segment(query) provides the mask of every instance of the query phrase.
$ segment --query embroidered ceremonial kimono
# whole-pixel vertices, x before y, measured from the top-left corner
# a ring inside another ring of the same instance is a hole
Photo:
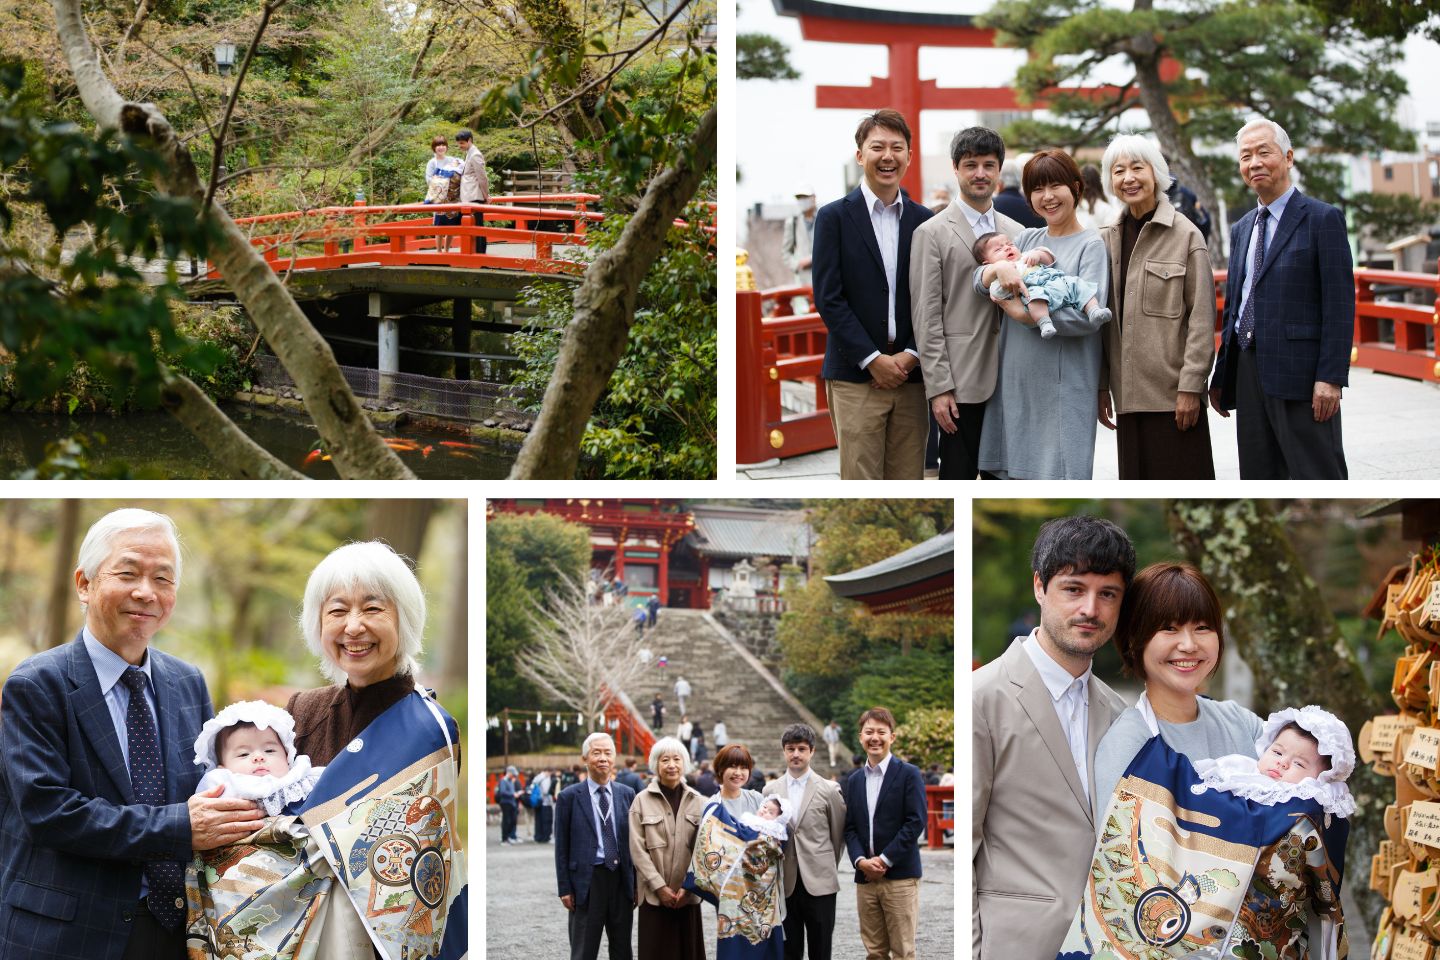
[[[244,843],[198,855],[187,877],[189,960],[231,957],[283,960],[325,960],[321,932],[342,929],[326,911],[348,911],[359,917],[372,946],[387,960],[460,960],[468,948],[466,867],[456,824],[458,726],[433,701],[417,690],[388,708],[332,759],[298,812],[299,818],[283,817]]]
[[[1191,788],[1201,782],[1190,762],[1156,736],[1141,749],[1118,784],[1105,813],[1085,892],[1057,960],[1092,958],[1159,960],[1166,958],[1242,958],[1246,960],[1310,960],[1344,957],[1346,949],[1339,895],[1348,822],[1344,817],[1327,817],[1317,801],[1302,798],[1266,806],[1223,791],[1209,790],[1197,795]]]
[[[783,898],[780,869],[784,856],[784,844],[743,824],[718,802],[709,803],[698,829],[690,868],[683,885],[717,908],[717,960],[779,960],[784,956],[781,905]]]

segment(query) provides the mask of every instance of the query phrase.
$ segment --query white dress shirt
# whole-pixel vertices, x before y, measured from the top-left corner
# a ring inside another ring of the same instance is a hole
[[[1243,261],[1244,278],[1234,328],[1238,334],[1241,316],[1253,286],[1254,278],[1252,274],[1260,219],[1257,215],[1250,231],[1250,238]],[[1266,226],[1265,249],[1267,262],[1270,257],[1270,249],[1280,221],[1296,188],[1292,185],[1287,191],[1269,205],[1259,204],[1259,208],[1268,209],[1269,215]]]
[[[870,188],[867,182],[862,179],[860,186],[881,255],[886,277],[888,298],[887,339],[892,342],[896,339],[896,303],[900,223],[903,211],[904,194],[898,191],[895,201],[887,206]],[[864,370],[881,352],[876,349],[858,365]],[[910,353],[918,358],[918,353],[912,349],[906,349]]]
[[[784,779],[789,803],[792,827],[795,822],[793,816],[797,813],[812,771],[807,768],[806,773],[797,780],[787,772]]]
[[[1088,798],[1089,787],[1087,763],[1088,687],[1092,672],[1090,668],[1077,678],[1049,656],[1039,642],[1037,627],[1024,642],[1024,648],[1034,664],[1053,701],[1062,730],[1065,734],[1081,784],[1085,786]]]
[[[616,782],[613,777],[601,785],[590,779],[585,780],[588,786],[595,826],[595,832],[597,845],[595,853],[594,864],[599,865],[604,863],[603,831],[606,823],[615,824],[616,800],[614,788]],[[598,792],[602,785],[608,790],[609,810],[608,818],[602,818],[599,803]],[[614,834],[618,846],[619,841],[618,828]]]
[[[868,831],[870,846],[869,856],[875,856],[874,843],[874,816],[878,798],[892,755],[888,752],[879,763],[872,765],[869,761],[861,768],[865,781],[867,805]],[[882,852],[880,858],[887,868],[893,864]]]
[[[998,231],[994,215],[993,204],[983,213],[977,211],[958,197],[952,200],[952,205],[958,209],[965,217],[977,239],[984,234]]]

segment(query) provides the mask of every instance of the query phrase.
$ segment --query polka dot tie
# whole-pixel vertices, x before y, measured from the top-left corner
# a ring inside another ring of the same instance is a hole
[[[602,824],[602,847],[605,865],[612,870],[618,863],[618,845],[611,812],[608,787],[601,787],[597,790],[598,802]]]
[[[136,804],[157,805],[165,804],[165,772],[159,746],[156,724],[145,696],[147,677],[140,669],[131,666],[119,678],[130,693],[126,719],[130,778]],[[144,871],[149,887],[148,901],[150,912],[167,928],[176,929],[184,920],[183,865],[177,861],[151,860],[144,863]]]

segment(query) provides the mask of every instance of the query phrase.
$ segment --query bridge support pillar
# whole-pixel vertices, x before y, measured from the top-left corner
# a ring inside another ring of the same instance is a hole
[[[469,353],[471,349],[471,317],[472,301],[467,298],[456,298],[453,302],[452,327],[452,350],[457,353]],[[457,357],[454,362],[455,370],[455,379],[463,381],[471,380],[471,364],[468,358]]]
[[[386,375],[398,373],[400,364],[399,323],[397,318],[385,316],[383,295],[379,293],[371,293],[368,298],[369,316],[377,322],[377,369],[380,375],[380,399],[388,399],[393,394],[393,378]]]

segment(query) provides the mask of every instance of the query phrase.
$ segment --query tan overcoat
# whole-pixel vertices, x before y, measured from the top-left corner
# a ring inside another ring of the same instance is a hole
[[[652,779],[649,785],[637,794],[631,804],[629,816],[629,846],[636,876],[638,898],[653,906],[661,906],[658,891],[667,885],[673,891],[680,891],[691,860],[698,827],[705,804],[705,798],[687,784],[682,785],[684,790],[678,813],[674,815],[659,786],[658,779]],[[701,901],[693,894],[687,894],[685,904],[695,904]]]
[[[1117,414],[1174,411],[1177,392],[1206,393],[1214,358],[1215,309],[1214,278],[1210,255],[1199,229],[1162,197],[1151,221],[1142,226],[1127,272],[1123,311],[1104,328],[1104,359],[1102,363],[1101,389],[1110,388]],[[1122,234],[1119,220],[1099,230],[1110,258],[1110,306],[1113,310],[1119,276]]]

